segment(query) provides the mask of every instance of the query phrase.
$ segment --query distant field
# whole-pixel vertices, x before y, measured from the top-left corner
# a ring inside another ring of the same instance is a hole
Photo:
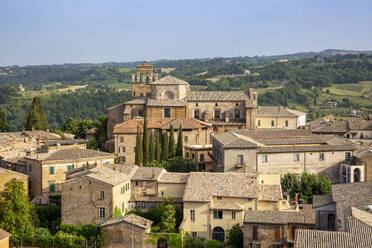
[[[135,68],[119,68],[119,71],[122,72],[129,72],[133,70],[134,72]]]
[[[325,89],[329,89],[330,93],[334,95],[345,96],[352,96],[356,97],[367,96],[371,96],[372,90],[372,81],[364,81],[359,83],[351,84],[335,84],[330,87],[325,88]]]
[[[77,90],[78,89],[86,88],[88,85],[86,84],[87,85],[72,86],[70,86],[66,88],[57,89],[58,92],[64,93],[70,90],[73,92]]]
[[[161,72],[163,73],[167,73],[168,74],[173,71],[177,69],[175,68],[161,68]]]
[[[125,88],[131,88],[131,84],[130,83],[116,82],[112,82],[105,85],[108,86],[112,88],[118,88],[116,89]]]

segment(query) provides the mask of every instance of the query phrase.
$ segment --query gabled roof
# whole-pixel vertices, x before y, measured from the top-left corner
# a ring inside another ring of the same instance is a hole
[[[245,139],[239,136],[235,135],[232,131],[227,131],[229,132],[226,132],[219,134],[213,136],[216,140],[220,142],[224,148],[256,148],[257,146],[257,144],[248,139]]]
[[[366,120],[351,118],[353,119],[350,119],[335,121],[324,122],[323,124],[319,124],[318,127],[316,127],[312,128],[312,132],[321,133],[344,133],[359,130],[372,130],[372,120]]]
[[[182,99],[157,99],[149,98],[147,101],[147,102],[146,106],[151,107],[182,107],[186,106],[186,101]]]
[[[334,202],[331,195],[314,195],[313,198],[313,205],[312,203],[313,208],[316,208],[327,205],[334,203]]]
[[[108,220],[100,225],[100,227],[104,227],[110,225],[117,224],[123,222],[124,222],[135,225],[141,228],[146,229],[150,228],[153,222],[140,216],[133,214],[128,214],[130,215],[126,215],[111,219]]]
[[[0,240],[2,240],[11,236],[11,234],[0,228]]]
[[[258,199],[261,201],[272,201],[276,202],[282,199],[283,199],[282,194],[281,185],[275,185],[259,184],[258,190]]]
[[[166,172],[162,174],[158,181],[160,183],[169,183],[182,184],[186,184],[187,182],[188,176],[189,178],[189,173],[176,173]]]
[[[129,101],[125,102],[126,105],[131,105],[131,104],[135,105],[139,105],[137,104],[141,105],[145,104],[146,100],[146,98],[144,97],[140,97],[142,98],[136,98]]]
[[[145,167],[141,166],[140,168],[139,166],[135,173],[132,177],[131,180],[159,180],[159,179],[163,173],[166,173],[166,170],[162,168],[158,167]]]
[[[135,165],[119,164],[105,164],[104,166],[111,169],[115,171],[117,171],[124,174],[132,176],[138,168],[139,167]]]
[[[150,83],[150,85],[189,85],[189,83],[185,81],[170,75],[167,76],[160,79]]]
[[[191,172],[188,180],[186,185],[183,197],[183,201],[188,202],[211,202],[214,196],[230,197],[245,198],[257,198],[258,196],[257,179],[256,175],[244,173],[211,173],[195,172]]]
[[[306,115],[306,113],[290,109],[286,108],[288,107],[276,106],[258,106],[256,114],[257,117],[263,116],[272,117],[299,117],[305,115]]]
[[[316,212],[311,207],[311,205],[304,205],[304,209],[297,211],[285,211],[265,210],[250,210],[246,211],[244,218],[244,223],[254,223],[277,224],[307,224],[316,225]]]
[[[212,126],[208,123],[207,123],[191,118],[176,118],[165,124],[162,128],[163,130],[165,129],[169,130],[171,125],[172,125],[174,129],[179,129],[180,125],[182,129],[194,129],[201,128],[209,126]]]
[[[54,161],[75,160],[92,158],[107,157],[114,157],[114,155],[113,154],[104,152],[86,149],[74,148],[70,148],[68,149],[64,149],[54,150],[47,153],[36,153],[26,157],[27,158],[33,159],[41,161]]]
[[[234,210],[241,211],[245,208],[236,203],[228,201],[220,201],[216,200],[218,201],[213,201],[213,203],[211,205],[210,209],[219,210]]]

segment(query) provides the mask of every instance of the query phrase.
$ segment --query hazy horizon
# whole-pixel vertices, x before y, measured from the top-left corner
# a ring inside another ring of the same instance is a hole
[[[356,1],[330,0],[321,1],[289,0],[285,1],[271,0],[198,1],[192,0],[185,2],[178,2],[167,0],[155,2],[151,1],[130,1],[110,0],[105,2],[96,0],[88,1],[49,1],[45,0],[25,1],[6,1],[2,3],[0,11],[0,66],[57,64],[72,63],[92,63],[145,61],[223,57],[275,55],[291,54],[302,52],[319,52],[326,49],[359,50],[372,50],[372,33],[368,31],[372,22],[372,15],[368,14],[372,6],[372,2],[363,0]]]

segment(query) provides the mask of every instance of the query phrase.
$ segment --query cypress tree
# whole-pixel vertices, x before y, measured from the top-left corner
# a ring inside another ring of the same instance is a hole
[[[169,157],[174,157],[176,154],[176,148],[174,134],[174,130],[173,125],[170,125],[169,143]]]
[[[161,161],[161,145],[159,139],[160,139],[159,135],[156,135],[155,151],[154,159],[159,162]]]
[[[143,165],[146,165],[149,160],[149,145],[148,134],[147,121],[146,114],[145,112],[144,119],[143,129],[142,144],[143,161]]]
[[[138,125],[137,127],[137,131],[136,142],[135,159],[135,164],[139,166],[141,164],[142,160],[142,158],[140,158],[140,152],[142,151],[141,147],[142,149],[141,135],[140,131],[140,127]]]
[[[153,135],[154,134],[150,133],[149,151],[149,162],[150,162],[154,161],[155,157],[155,144],[153,140]]]
[[[182,157],[183,155],[183,141],[182,128],[180,124],[178,132],[178,139],[176,151],[176,156],[178,157]]]
[[[46,130],[48,129],[48,125],[46,119],[40,97],[34,97],[30,108],[25,120],[25,129],[30,131],[34,128],[36,130]]]
[[[163,131],[162,138],[163,136],[162,141],[162,160],[167,160],[169,156],[168,151],[169,146],[168,143],[168,136],[166,130],[164,133]]]
[[[3,109],[0,112],[0,132],[8,132],[9,130],[9,128],[5,112]]]

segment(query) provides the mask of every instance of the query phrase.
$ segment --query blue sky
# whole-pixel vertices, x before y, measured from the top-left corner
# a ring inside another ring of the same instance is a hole
[[[153,1],[99,0],[2,0],[0,6],[0,65],[58,64],[67,63],[122,61],[216,57],[268,55],[291,53],[303,51],[318,51],[329,48],[364,50],[372,50],[372,0],[224,0],[161,0]]]

